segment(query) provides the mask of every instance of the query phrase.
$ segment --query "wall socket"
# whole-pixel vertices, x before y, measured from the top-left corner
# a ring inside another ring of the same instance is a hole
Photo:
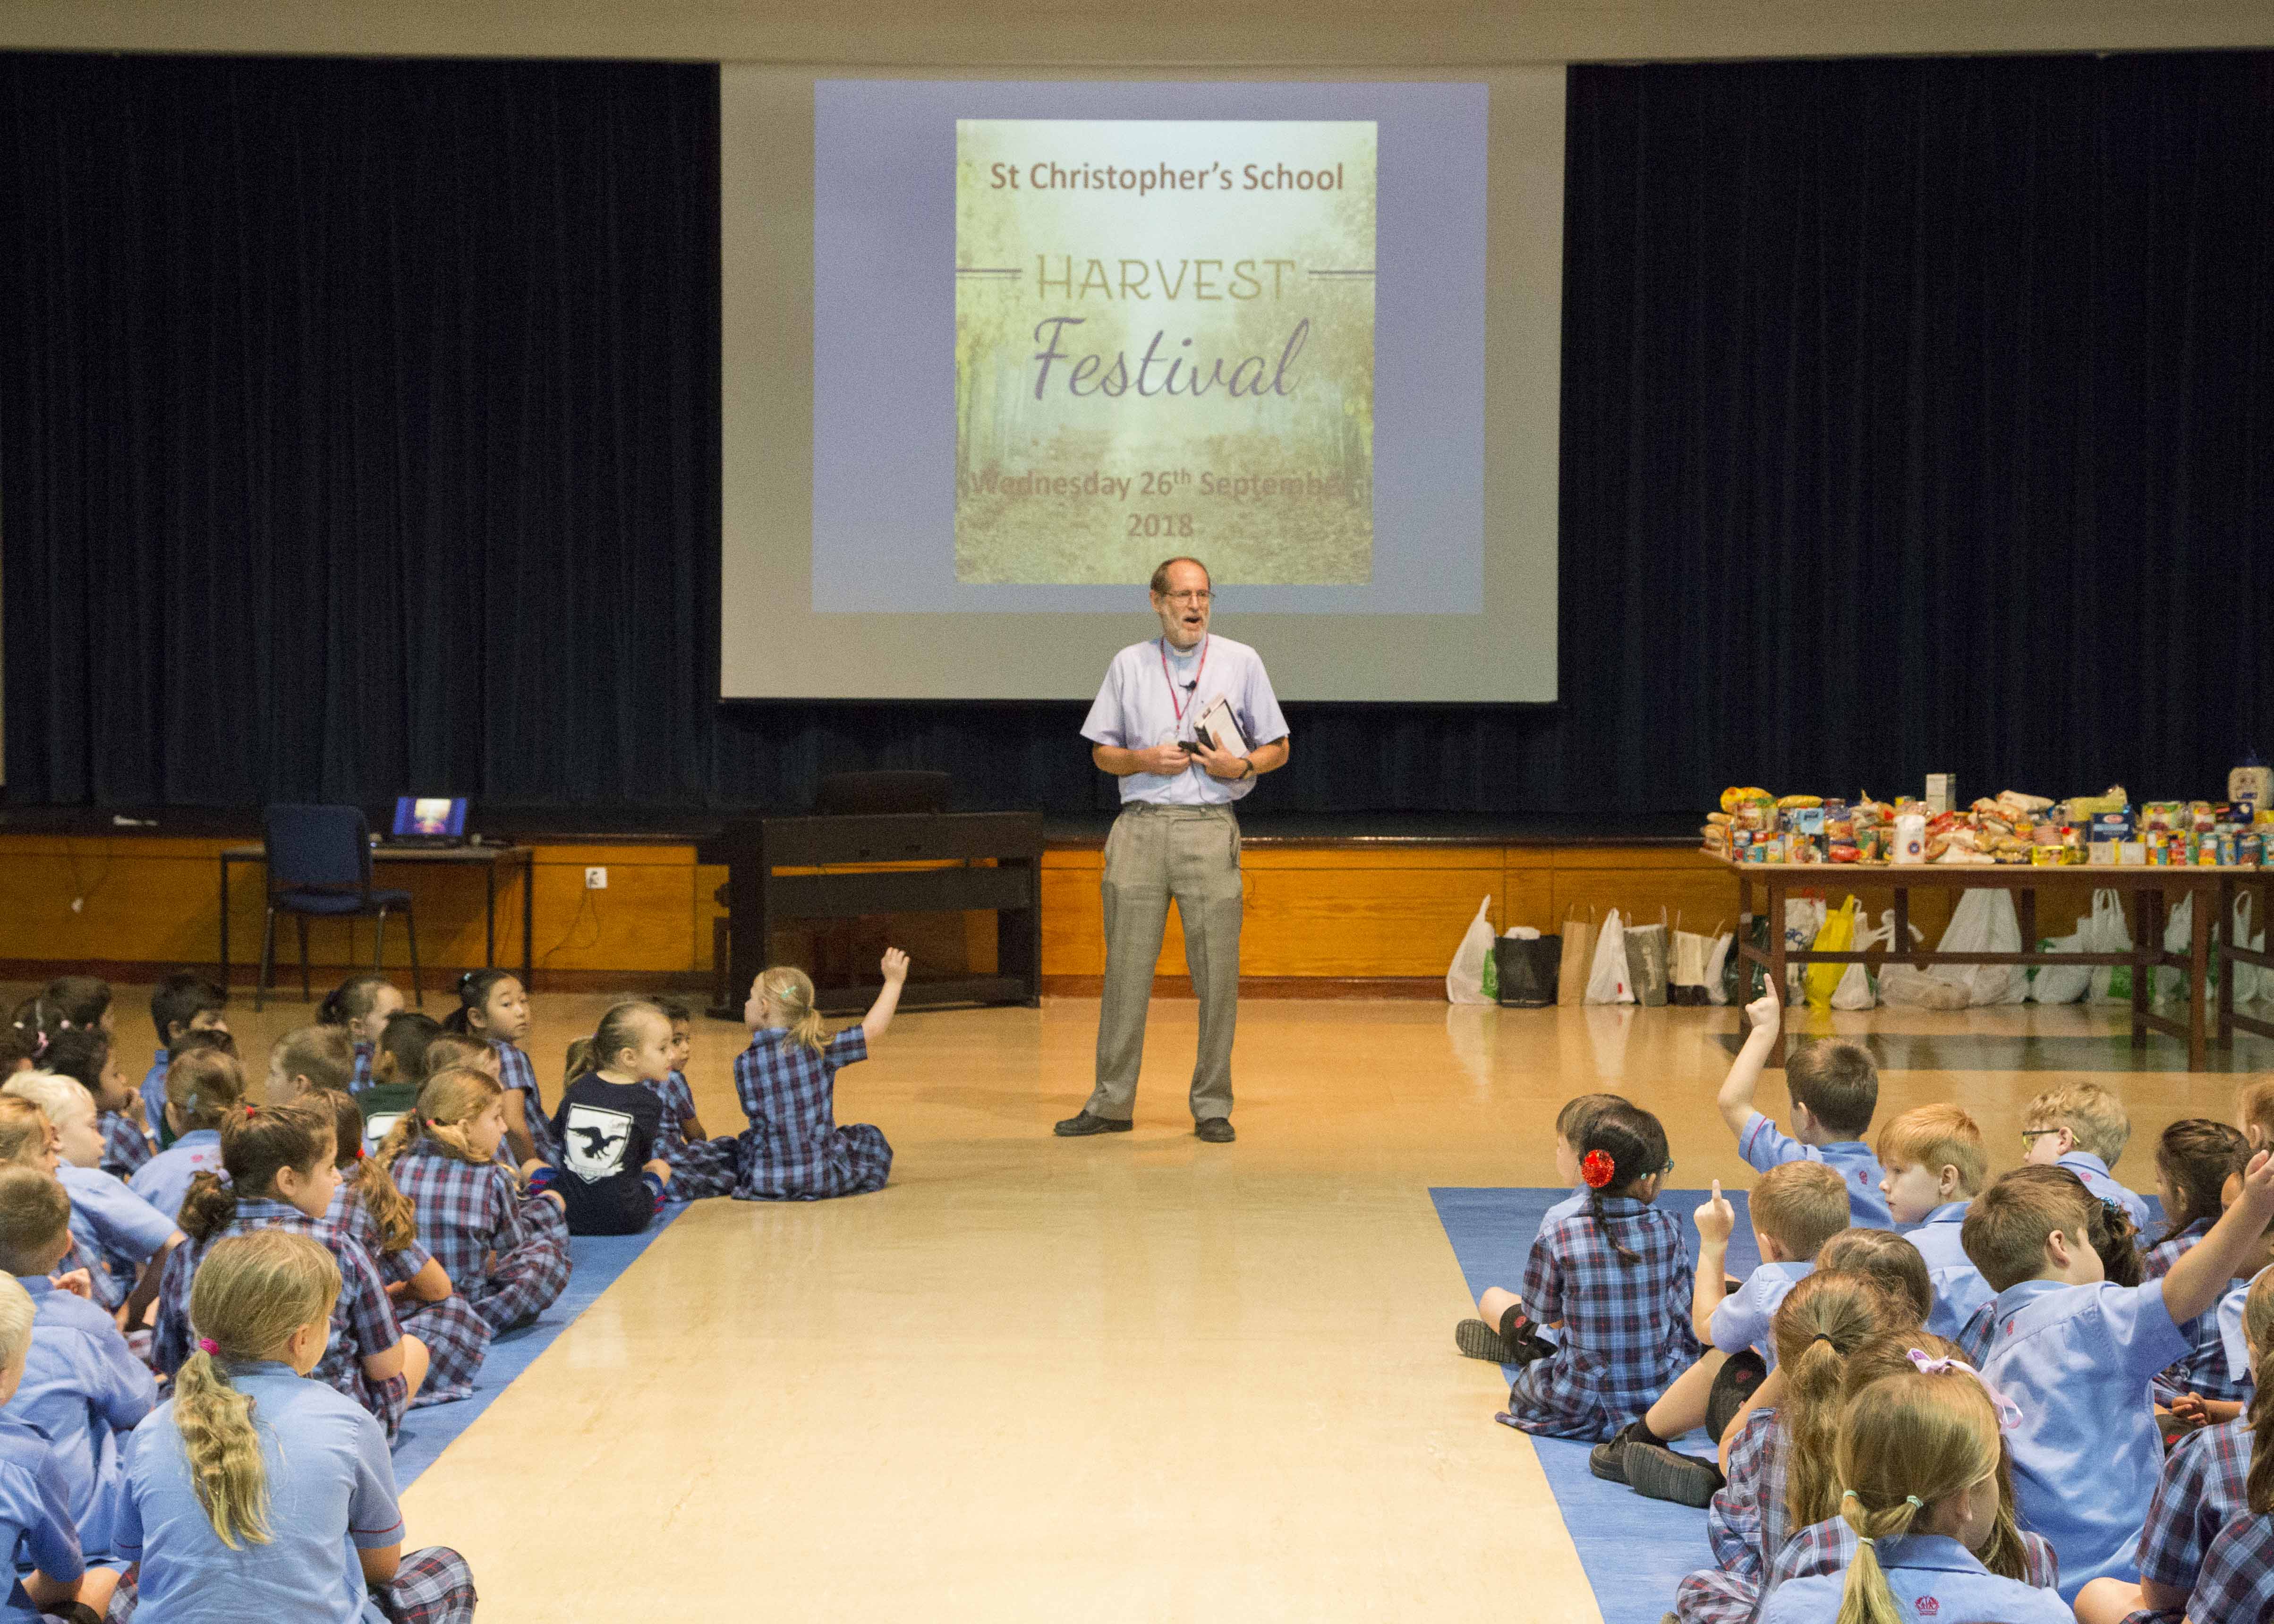
[[[605,890],[608,884],[607,870],[605,867],[587,867],[584,871],[584,883],[587,890]]]

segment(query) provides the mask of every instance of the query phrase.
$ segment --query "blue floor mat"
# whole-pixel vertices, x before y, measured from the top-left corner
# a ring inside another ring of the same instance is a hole
[[[563,1295],[533,1324],[493,1340],[474,1394],[465,1401],[412,1410],[406,1417],[392,1455],[398,1489],[405,1489],[501,1395],[508,1386],[538,1358],[567,1327],[614,1283],[659,1236],[688,1207],[684,1204],[667,1207],[648,1229],[636,1236],[571,1237],[572,1272]]]
[[[1593,1477],[1586,1464],[1590,1445],[1542,1438],[1532,1440],[1607,1624],[1658,1624],[1671,1606],[1675,1586],[1683,1574],[1712,1565],[1702,1511],[1646,1499]],[[1473,1298],[1492,1285],[1520,1289],[1525,1263],[1547,1209],[1567,1193],[1556,1189],[1433,1188],[1430,1194]],[[1729,1255],[1730,1272],[1742,1277],[1758,1265],[1744,1192],[1725,1192],[1738,1214]],[[1689,1214],[1707,1197],[1706,1191],[1666,1191],[1657,1203],[1681,1218],[1695,1237]],[[1706,1454],[1702,1430],[1682,1445],[1693,1453]],[[1489,1413],[1479,1413],[1480,1425],[1493,1426]]]

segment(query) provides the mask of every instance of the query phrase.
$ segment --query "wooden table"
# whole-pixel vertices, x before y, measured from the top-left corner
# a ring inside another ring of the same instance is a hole
[[[2132,967],[2131,1035],[2134,1048],[2144,1048],[2150,1029],[2186,1041],[2189,1071],[2204,1071],[2213,1037],[2207,999],[2215,925],[2231,918],[2235,887],[2265,883],[2274,874],[2256,868],[2093,865],[1869,864],[1764,864],[1712,858],[1736,876],[1740,899],[1736,945],[1742,959],[1763,966],[1774,989],[1784,989],[1788,965],[1864,964],[1875,971],[1890,959],[1922,967],[1938,965],[2048,966],[2127,966]],[[1909,893],[1914,890],[1967,891],[1980,889],[2014,891],[2023,951],[2016,952],[1944,952],[1910,947]],[[1784,942],[1784,901],[1796,891],[1892,889],[1896,946],[1856,951],[1788,951]],[[2133,949],[2127,952],[2046,952],[2035,950],[2037,896],[2042,891],[2090,893],[2103,889],[2116,891],[2135,904]],[[2166,966],[2181,970],[2187,977],[2186,1020],[2157,1015],[2151,1007],[2153,971]],[[2217,1041],[2230,1044],[2234,1027],[2274,1037],[2274,1025],[2233,1014],[2231,976],[2223,978],[2217,1014]],[[2167,952],[2162,943],[2170,908],[2179,897],[2194,897],[2189,952]],[[1750,943],[1755,888],[1766,888],[1769,945],[1765,952]],[[2274,954],[2240,955],[2241,961],[2274,966]],[[1781,1033],[1769,1064],[1782,1066],[1787,1039]]]

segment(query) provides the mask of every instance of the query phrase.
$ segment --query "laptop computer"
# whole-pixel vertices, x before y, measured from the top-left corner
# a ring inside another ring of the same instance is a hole
[[[454,846],[465,844],[466,798],[403,795],[397,800],[389,843],[404,846]]]

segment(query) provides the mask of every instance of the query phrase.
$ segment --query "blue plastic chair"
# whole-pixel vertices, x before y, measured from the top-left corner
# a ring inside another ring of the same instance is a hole
[[[389,914],[401,914],[408,932],[415,1002],[424,1004],[410,894],[406,891],[373,887],[370,829],[363,811],[353,806],[284,804],[267,807],[262,815],[267,883],[267,907],[255,1008],[258,1012],[272,981],[276,917],[280,910],[294,915],[297,927],[304,1002],[312,998],[309,982],[308,922],[311,918],[375,919],[373,969],[381,967],[386,922]]]

